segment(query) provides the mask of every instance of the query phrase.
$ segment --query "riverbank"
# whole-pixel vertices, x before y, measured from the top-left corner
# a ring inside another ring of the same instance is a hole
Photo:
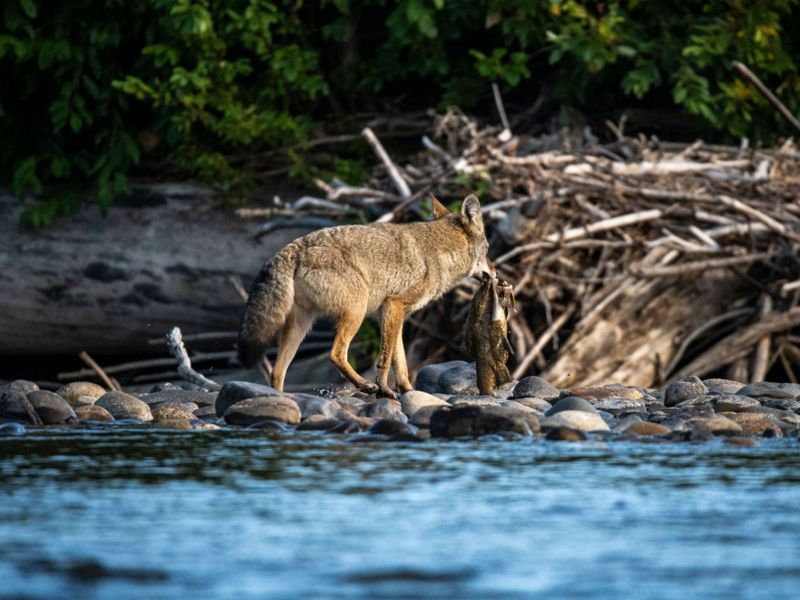
[[[171,384],[156,385],[149,393],[130,394],[123,391],[109,391],[91,382],[73,382],[54,392],[39,390],[34,383],[20,380],[0,385],[0,435],[23,435],[39,427],[114,424],[139,424],[155,428],[200,431],[238,429],[281,431],[312,431],[343,435],[352,442],[415,442],[435,438],[516,439],[530,437],[569,441],[706,442],[719,437],[731,445],[754,446],[760,438],[797,437],[800,433],[800,384],[768,382],[745,384],[731,380],[687,378],[662,388],[646,388],[616,384],[559,390],[540,377],[530,376],[502,387],[492,396],[478,395],[474,365],[459,361],[425,366],[418,374],[415,391],[404,393],[397,401],[378,399],[354,390],[348,385],[329,386],[312,393],[282,393],[264,385],[238,381],[228,382],[217,393],[187,383],[182,387]]]

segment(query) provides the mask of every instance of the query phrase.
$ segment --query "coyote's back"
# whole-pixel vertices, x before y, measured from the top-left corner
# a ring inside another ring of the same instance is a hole
[[[329,316],[336,320],[337,334],[330,358],[342,372],[362,390],[390,392],[381,373],[377,386],[364,381],[347,362],[347,347],[366,315],[381,313],[383,334],[379,371],[388,369],[388,361],[394,356],[396,376],[401,389],[410,389],[402,344],[402,320],[405,314],[417,310],[454,287],[464,277],[490,269],[486,257],[487,247],[478,199],[471,195],[464,201],[460,213],[452,213],[430,222],[341,226],[320,230],[299,238],[282,249],[265,264],[253,283],[242,323],[238,346],[240,362],[247,367],[256,362],[272,339],[281,331],[280,349],[273,374],[273,386],[282,389],[285,372],[306,332],[318,316]]]

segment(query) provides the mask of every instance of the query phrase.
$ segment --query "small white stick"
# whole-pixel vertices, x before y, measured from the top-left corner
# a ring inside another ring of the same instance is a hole
[[[198,385],[212,391],[221,389],[220,385],[199,373],[192,368],[191,361],[184,345],[181,332],[178,327],[173,327],[166,336],[168,348],[172,354],[178,361],[177,371],[180,377],[191,383]]]
[[[553,233],[546,237],[544,241],[557,242],[564,242],[589,236],[596,233],[652,220],[659,219],[662,215],[662,211],[657,208],[648,210],[627,214],[595,222],[582,227],[577,227],[568,229],[560,233]]]
[[[372,130],[368,126],[362,130],[362,134],[366,139],[385,166],[394,185],[402,197],[406,198],[412,195],[411,191],[407,183]]]
[[[692,234],[715,251],[719,251],[720,247],[718,243],[712,238],[696,226],[694,225],[689,226],[689,230]]]

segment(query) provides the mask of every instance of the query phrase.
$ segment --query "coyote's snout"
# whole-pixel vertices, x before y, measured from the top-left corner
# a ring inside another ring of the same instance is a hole
[[[388,385],[389,365],[393,363],[396,380],[401,391],[411,390],[402,338],[403,316],[423,307],[453,288],[463,278],[484,272],[495,273],[487,257],[488,244],[485,236],[480,203],[473,194],[464,199],[459,213],[452,213],[434,199],[434,220],[427,222],[338,226],[313,232],[290,243],[273,256],[264,266],[253,282],[243,318],[238,344],[239,360],[245,366],[252,366],[261,356],[270,341],[280,332],[279,350],[272,377],[272,386],[282,391],[287,369],[303,339],[316,318],[327,315],[335,320],[337,333],[329,356],[337,368],[362,391],[394,396]],[[376,313],[380,315],[382,336],[378,367],[377,385],[362,378],[347,362],[347,349],[365,317]]]

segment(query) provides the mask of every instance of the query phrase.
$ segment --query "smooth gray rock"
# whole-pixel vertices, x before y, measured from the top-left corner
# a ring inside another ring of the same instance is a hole
[[[39,390],[39,386],[34,382],[26,380],[16,380],[4,383],[0,383],[0,394],[7,392],[17,393],[24,396],[33,391]]]
[[[645,412],[646,409],[644,400],[637,400],[628,398],[616,397],[610,397],[598,401],[593,407],[599,411],[605,411],[615,415],[625,412]]]
[[[439,392],[438,381],[441,374],[447,369],[458,366],[466,366],[468,363],[460,361],[450,361],[442,363],[430,364],[423,367],[418,371],[414,386],[415,389],[421,391],[429,393],[434,393]]]
[[[152,407],[159,404],[166,403],[194,403],[197,407],[214,405],[218,396],[218,392],[211,392],[203,390],[186,390],[176,387],[151,393],[138,395],[138,397]]]
[[[800,401],[788,399],[789,398],[782,398],[778,399],[767,399],[763,402],[763,406],[776,409],[796,411],[800,410]]]
[[[299,423],[301,419],[301,413],[298,405],[291,397],[279,395],[271,395],[245,399],[233,404],[226,411],[224,415],[225,422],[232,425],[246,426],[270,419],[293,425]]]
[[[113,421],[114,418],[109,411],[102,407],[92,404],[90,405],[78,406],[74,409],[77,417],[81,422],[86,421],[100,421],[104,422]]]
[[[545,436],[545,439],[553,441],[584,441],[590,439],[583,431],[572,429],[568,427],[559,426],[550,429]]]
[[[367,433],[375,435],[390,435],[388,436],[408,434],[414,435],[416,433],[416,429],[406,423],[401,422],[395,419],[379,419],[368,428]]]
[[[163,402],[151,407],[152,416],[155,421],[178,420],[185,420],[190,421],[195,419],[194,411],[200,407],[193,403]]]
[[[75,407],[83,405],[92,404],[100,397],[105,394],[107,390],[101,386],[91,382],[79,381],[70,383],[58,389],[56,393],[64,399],[70,406]],[[87,402],[87,398],[92,398],[91,402]]]
[[[709,390],[702,381],[696,376],[691,376],[681,381],[674,382],[668,385],[665,391],[664,398],[664,403],[667,407],[674,406],[684,401],[706,394]]]
[[[565,427],[586,432],[592,431],[609,430],[609,426],[606,422],[600,415],[580,410],[563,410],[547,417],[541,421],[541,429],[545,430],[557,427]]]
[[[412,390],[401,395],[399,400],[402,412],[410,417],[419,410],[427,406],[440,406],[447,405],[448,402],[426,392],[416,390]]]
[[[744,386],[736,392],[738,395],[747,396],[760,399],[765,398],[782,399],[780,398],[795,399],[800,393],[800,384],[788,383],[762,382],[755,382]]]
[[[725,395],[729,395],[736,394],[745,384],[733,380],[714,378],[702,380],[704,384],[710,392],[718,392]]]
[[[581,411],[594,414],[598,414],[597,410],[593,405],[583,398],[576,396],[567,396],[559,400],[546,412],[546,416],[552,416],[562,411]]]
[[[148,404],[137,398],[129,394],[119,391],[110,391],[103,395],[95,402],[95,406],[99,406],[106,409],[113,416],[115,420],[124,419],[137,419],[143,421],[152,421],[152,414]]]
[[[55,393],[43,390],[39,390],[28,393],[26,397],[36,411],[44,425],[58,424],[62,424],[79,421],[74,411],[67,401],[59,395]]]
[[[752,408],[756,408],[760,406],[759,401],[750,397],[731,394],[727,394],[719,397],[714,402],[714,407],[717,412],[744,412]]]
[[[500,399],[492,396],[480,395],[454,395],[449,398],[448,403],[454,406],[459,405],[488,406],[501,406],[503,401]]]
[[[529,398],[539,398],[545,400],[553,400],[559,397],[560,391],[544,379],[537,376],[529,376],[520,380],[514,388],[511,399],[531,397]]]
[[[295,393],[290,395],[298,405],[301,411],[301,418],[305,419],[313,415],[318,415],[325,418],[334,418],[338,412],[342,408],[340,404],[337,400],[331,398],[327,398],[311,394]]]
[[[399,421],[404,423],[409,419],[392,401],[386,398],[379,398],[373,402],[365,404],[358,413],[358,416],[380,419],[387,419]]]
[[[552,404],[546,400],[540,398],[530,397],[523,397],[521,398],[510,398],[510,401],[520,404],[541,413],[545,413],[552,408]]]
[[[408,419],[410,423],[418,427],[428,428],[430,425],[431,418],[434,412],[442,406],[430,405],[431,406],[426,406],[419,409]]]
[[[17,392],[9,391],[4,392],[0,392],[0,422],[7,421],[19,422],[31,425],[41,425],[42,421],[35,409],[25,396]]]
[[[269,386],[241,381],[231,381],[224,384],[219,391],[215,400],[216,416],[223,416],[229,407],[240,401],[260,396],[281,396],[281,393]]]
[[[431,417],[430,424],[431,436],[448,438],[459,437],[477,437],[489,434],[504,432],[513,432],[524,435],[533,435],[539,433],[539,422],[536,417],[528,413],[503,406],[476,406],[464,405],[451,408],[443,407],[436,410]]]
[[[708,404],[713,405],[716,400],[721,397],[721,395],[708,393],[682,401],[673,407],[677,409],[682,409],[686,407],[706,405]]]
[[[337,401],[342,410],[346,411],[352,416],[356,416],[364,406],[373,400],[371,396],[369,400],[354,396],[344,397],[337,398]]]
[[[451,395],[477,395],[480,393],[477,386],[477,374],[474,362],[469,364],[452,367],[442,372],[437,382],[438,390],[443,393]]]

